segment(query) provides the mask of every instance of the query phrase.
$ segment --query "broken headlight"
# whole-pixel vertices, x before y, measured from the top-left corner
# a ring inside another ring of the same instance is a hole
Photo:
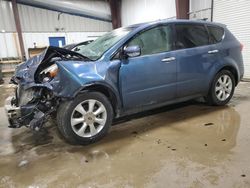
[[[19,97],[19,104],[20,106],[28,104],[29,102],[33,100],[34,94],[34,90],[32,89],[27,89],[29,90],[24,90],[22,91],[20,96]]]
[[[52,65],[46,68],[42,71],[40,73],[40,77],[42,82],[48,82],[50,81],[57,75],[58,71],[58,66],[55,64]]]

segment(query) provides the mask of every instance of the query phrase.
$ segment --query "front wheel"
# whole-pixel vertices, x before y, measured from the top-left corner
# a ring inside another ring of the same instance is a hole
[[[221,106],[226,104],[229,102],[233,95],[235,87],[235,79],[233,75],[230,71],[226,70],[222,70],[216,75],[211,85],[208,96],[207,97],[207,102],[211,105]]]
[[[79,144],[86,145],[95,142],[99,140],[104,136],[105,136],[108,131],[113,119],[113,110],[109,100],[106,96],[101,93],[97,92],[88,92],[81,95],[77,96],[74,100],[65,102],[59,106],[57,117],[57,122],[59,131],[63,135],[65,139],[71,143],[75,144]]]

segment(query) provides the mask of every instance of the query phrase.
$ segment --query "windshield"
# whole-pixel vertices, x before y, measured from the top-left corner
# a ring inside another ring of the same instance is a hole
[[[94,41],[87,45],[79,49],[78,53],[82,54],[82,55],[87,57],[92,60],[96,60],[100,58],[104,53],[106,51],[115,44],[126,35],[131,31],[131,28],[121,28],[112,31],[98,38]]]

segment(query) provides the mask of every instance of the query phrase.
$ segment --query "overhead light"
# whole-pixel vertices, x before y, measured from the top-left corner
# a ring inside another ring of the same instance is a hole
[[[0,31],[3,33],[5,33],[5,30],[3,29]]]

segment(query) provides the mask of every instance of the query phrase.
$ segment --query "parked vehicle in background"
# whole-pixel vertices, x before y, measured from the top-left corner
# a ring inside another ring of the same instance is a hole
[[[87,144],[100,140],[108,131],[114,118],[123,116],[166,105],[181,102],[203,96],[210,105],[224,105],[228,103],[233,95],[235,88],[243,76],[244,70],[241,52],[242,46],[225,25],[201,21],[173,20],[161,21],[138,24],[114,30],[95,40],[77,52],[67,50],[62,48],[50,47],[42,54],[29,60],[17,67],[11,82],[17,85],[16,95],[6,100],[6,107],[11,127],[17,127],[26,126],[32,129],[39,130],[47,119],[53,112],[57,112],[57,121],[59,130],[66,140],[72,143]]]
[[[89,40],[79,43],[74,43],[63,46],[63,48],[68,49],[66,50],[76,51],[76,52],[80,50],[81,50],[81,48],[91,43],[93,40]]]

